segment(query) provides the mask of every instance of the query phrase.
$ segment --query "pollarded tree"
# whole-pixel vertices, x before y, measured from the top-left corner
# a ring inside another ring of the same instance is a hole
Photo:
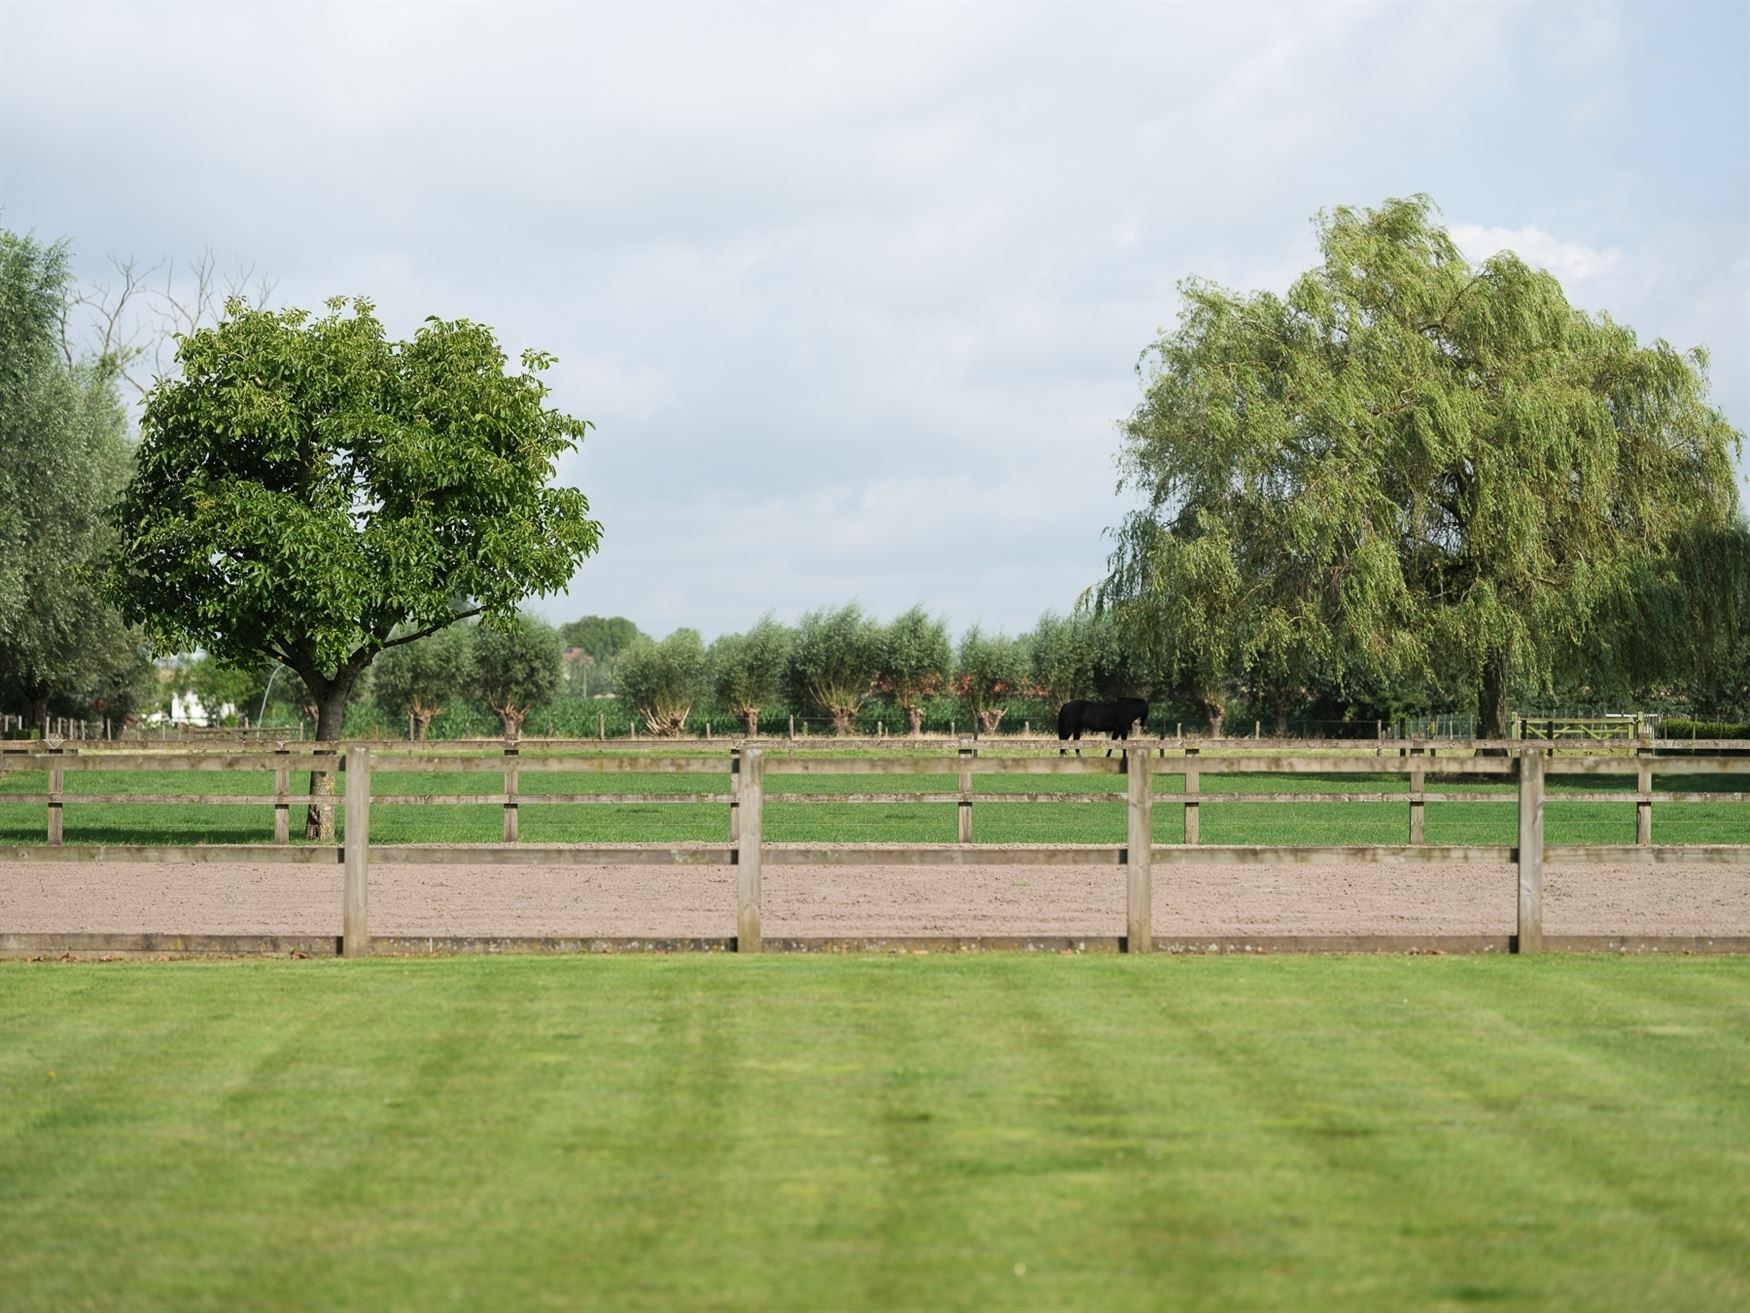
[[[759,714],[762,708],[780,695],[792,640],[792,632],[768,614],[748,633],[722,636],[712,644],[708,654],[711,685],[718,700],[724,708],[741,719],[748,736],[757,735]]]
[[[881,664],[881,627],[853,603],[837,610],[821,609],[804,615],[797,629],[789,663],[789,680],[798,701],[830,716],[835,734],[849,733],[853,717],[871,692]]]
[[[652,735],[671,736],[683,734],[689,714],[705,687],[707,675],[707,653],[700,634],[691,628],[680,628],[658,643],[644,636],[637,639],[619,656],[620,696],[641,715]]]
[[[1067,617],[1048,612],[1042,616],[1026,641],[1033,685],[1056,706],[1075,698],[1110,698],[1154,695],[1157,681],[1140,669],[1111,615],[1097,613],[1089,608],[1079,607]]]
[[[892,621],[881,633],[878,682],[907,717],[909,734],[920,736],[925,700],[944,691],[950,677],[953,659],[945,620],[930,617],[921,606],[915,606]]]
[[[258,310],[232,298],[223,319],[180,340],[177,376],[163,378],[146,399],[137,471],[120,505],[112,590],[128,618],[143,624],[171,650],[203,650],[237,664],[274,659],[297,673],[317,702],[317,738],[337,739],[348,695],[378,652],[422,638],[471,615],[503,620],[530,594],[560,590],[598,543],[599,530],[580,491],[548,487],[557,457],[582,439],[589,425],[547,406],[548,389],[538,375],[553,357],[527,350],[514,374],[490,329],[464,320],[428,319],[411,341],[389,341],[368,300],[330,301],[327,316]],[[324,834],[331,809],[313,807],[308,834]],[[317,773],[312,792],[332,793],[332,775]]]
[[[1709,402],[1703,353],[1640,345],[1626,326],[1573,309],[1555,278],[1504,252],[1477,266],[1464,259],[1420,196],[1360,212],[1341,208],[1318,223],[1323,263],[1297,280],[1286,295],[1238,295],[1196,280],[1184,285],[1180,323],[1143,356],[1144,399],[1123,427],[1125,478],[1149,503],[1122,522],[1101,597],[1164,668],[1215,696],[1242,678],[1267,697],[1315,682],[1338,687],[1358,671],[1377,682],[1425,678],[1478,692],[1482,733],[1505,735],[1508,680],[1546,684],[1566,654],[1597,641],[1599,624],[1640,564],[1697,527],[1724,528],[1735,514],[1731,454],[1741,438]]]
[[[1012,700],[1025,695],[1028,690],[1029,658],[1024,641],[1000,634],[986,635],[975,625],[966,630],[959,645],[955,678],[956,690],[976,719],[982,734],[993,734]]]
[[[473,691],[500,718],[507,739],[516,739],[531,709],[552,697],[559,684],[563,642],[557,630],[547,623],[520,613],[478,625],[473,636]]]
[[[467,624],[455,624],[420,641],[387,649],[372,666],[372,695],[379,706],[395,717],[412,717],[414,738],[420,742],[427,738],[431,721],[451,702],[462,697],[476,683],[473,647],[474,629]]]

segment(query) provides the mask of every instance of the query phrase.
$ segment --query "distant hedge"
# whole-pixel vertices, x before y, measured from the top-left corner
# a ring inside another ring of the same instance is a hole
[[[1683,738],[1704,739],[1741,739],[1750,738],[1750,723],[1668,718],[1662,722],[1661,737],[1675,739]]]

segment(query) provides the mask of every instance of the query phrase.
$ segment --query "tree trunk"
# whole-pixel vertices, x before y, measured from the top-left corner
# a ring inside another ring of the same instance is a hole
[[[317,698],[315,736],[319,743],[337,743],[342,736],[345,707],[353,679],[338,679],[318,693],[309,676],[302,676]],[[307,811],[305,838],[313,840],[333,840],[335,836],[335,814],[333,798],[335,791],[335,773],[331,771],[312,771],[310,782],[311,802]]]
[[[992,709],[982,710],[977,713],[981,728],[981,733],[985,735],[991,735],[995,733],[998,725],[1006,713],[1008,707],[1004,706]]]
[[[853,712],[842,709],[833,709],[832,714],[832,728],[834,733],[842,736],[850,734],[852,728],[851,724]]]
[[[1489,653],[1484,664],[1478,702],[1478,737],[1489,739],[1505,739],[1508,735],[1508,653],[1503,649]]]
[[[528,714],[527,710],[519,710],[515,708],[502,708],[499,712],[506,740],[514,742],[519,739],[522,727]]]
[[[1207,719],[1210,738],[1221,738],[1225,725],[1226,707],[1226,695],[1220,692],[1206,692],[1199,699]]]
[[[47,717],[50,699],[52,692],[52,686],[39,683],[31,687],[29,695],[30,719],[27,728],[42,731]]]
[[[746,737],[758,737],[758,729],[759,708],[747,708],[741,713]]]
[[[911,737],[921,737],[922,729],[923,709],[921,705],[909,705],[904,708],[907,718],[909,727],[908,732]]]
[[[414,714],[415,724],[415,741],[424,742],[428,739],[429,726],[435,715],[435,711],[416,709]]]

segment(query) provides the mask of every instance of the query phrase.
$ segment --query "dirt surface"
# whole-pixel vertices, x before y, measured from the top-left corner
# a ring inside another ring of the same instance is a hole
[[[377,865],[370,874],[370,926],[376,935],[728,936],[734,932],[736,874],[732,867],[549,867]],[[1507,934],[1514,929],[1516,889],[1512,867],[1413,863],[1203,866],[1155,868],[1155,930],[1158,935],[1415,934]],[[769,936],[1121,934],[1124,920],[1124,874],[1119,867],[767,867],[763,876],[765,933]],[[0,933],[339,934],[343,876],[339,866],[59,863],[15,863],[0,868]],[[1750,935],[1750,866],[1551,865],[1545,871],[1546,934]]]

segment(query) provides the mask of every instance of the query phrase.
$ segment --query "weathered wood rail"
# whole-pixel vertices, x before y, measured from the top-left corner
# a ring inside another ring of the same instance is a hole
[[[1098,865],[1124,868],[1127,931],[1112,946],[1132,953],[1163,946],[1152,933],[1153,872],[1156,865],[1406,861],[1513,864],[1517,874],[1517,931],[1506,943],[1517,952],[1629,943],[1618,936],[1545,940],[1542,929],[1543,868],[1547,862],[1750,863],[1750,844],[1653,846],[1650,809],[1655,802],[1745,802],[1746,792],[1654,792],[1657,775],[1750,775],[1750,755],[1730,755],[1740,744],[1660,744],[1641,741],[1628,752],[1597,751],[1564,755],[1536,743],[1480,744],[1490,755],[1429,757],[1418,744],[1387,751],[1338,743],[1318,750],[1244,740],[1218,755],[1208,743],[1133,743],[1112,756],[1017,755],[1014,741],[961,741],[948,753],[883,753],[850,758],[805,752],[774,755],[756,741],[740,743],[723,756],[614,751],[592,755],[524,755],[516,744],[490,755],[444,746],[303,745],[266,752],[33,751],[0,753],[0,772],[32,769],[49,773],[47,794],[0,793],[0,803],[44,803],[49,809],[46,845],[0,852],[4,861],[272,861],[345,866],[342,953],[358,956],[395,941],[373,940],[368,931],[368,873],[372,864],[567,865],[734,865],[738,870],[735,949],[761,951],[761,875],[765,865]],[[64,845],[61,811],[68,802],[270,804],[275,808],[275,846],[231,845],[90,847]],[[1410,808],[1406,845],[1201,845],[1197,811],[1204,803],[1304,802],[1401,802]],[[596,804],[609,802],[729,804],[730,843],[533,845],[518,843],[517,809],[530,803]],[[762,839],[767,802],[900,802],[956,803],[958,842],[938,844],[771,844]],[[1125,844],[973,844],[974,797],[983,803],[1107,802],[1127,807]],[[1632,803],[1637,809],[1636,845],[1546,845],[1542,834],[1549,775],[1637,775],[1637,791],[1580,794],[1570,800]],[[496,846],[371,845],[370,807],[433,801],[497,804],[505,808],[504,842]],[[83,794],[64,791],[64,775],[81,770],[274,771],[273,794]],[[1422,809],[1428,801],[1515,803],[1519,841],[1513,845],[1429,846],[1423,839]],[[288,791],[292,772],[339,770],[345,780],[343,845],[289,846],[285,813],[298,798]],[[548,773],[730,774],[729,792],[534,794],[520,792],[522,775]],[[1206,775],[1404,775],[1409,790],[1330,793],[1201,791]],[[843,793],[767,791],[768,775],[957,775],[956,790]],[[504,790],[493,794],[373,794],[372,768],[397,772],[504,773]],[[1125,792],[973,792],[978,775],[1122,775]],[[1516,784],[1513,794],[1430,793],[1422,787],[1428,772]],[[1151,837],[1155,804],[1184,808],[1184,843],[1159,845]],[[1266,949],[1320,944],[1331,952],[1368,937],[1289,937],[1244,939]],[[67,936],[8,936],[0,931],[0,954],[67,941]],[[833,949],[876,940],[772,940],[770,947]],[[1750,940],[1684,940],[1713,950],[1750,951]],[[1180,789],[1161,793],[1152,787],[1155,775],[1181,776]],[[681,942],[636,940],[622,946]],[[1048,938],[1015,943],[1044,947]]]

